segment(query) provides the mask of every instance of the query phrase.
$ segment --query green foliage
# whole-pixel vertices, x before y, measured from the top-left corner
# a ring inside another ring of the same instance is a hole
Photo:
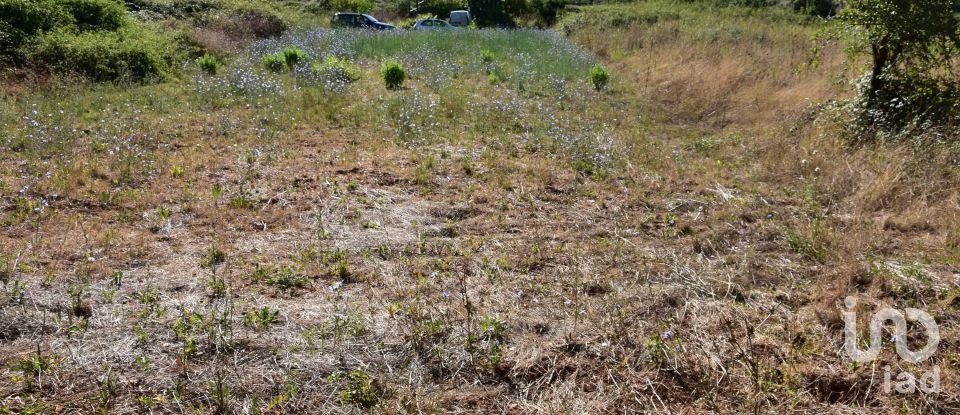
[[[353,82],[359,80],[361,76],[360,70],[344,58],[339,58],[335,56],[329,56],[324,59],[323,63],[318,63],[313,65],[312,70],[315,74],[326,76],[334,80],[345,82]]]
[[[263,58],[262,62],[265,68],[271,71],[275,72],[279,72],[283,71],[286,67],[285,59],[282,55],[276,54],[271,54],[273,55],[268,55]]]
[[[381,69],[381,74],[387,88],[390,89],[398,89],[406,79],[406,74],[402,65],[398,62],[390,60],[384,63]]]
[[[374,0],[331,0],[329,3],[329,8],[334,11],[339,12],[371,13],[374,11],[376,4]]]
[[[0,0],[0,55],[17,58],[16,61],[43,68],[52,68],[59,71],[76,73],[101,81],[109,81],[123,78],[136,81],[165,77],[171,69],[174,56],[165,41],[158,36],[144,30],[127,17],[126,8],[117,0]]]
[[[474,22],[479,27],[504,27],[511,28],[517,26],[505,7],[507,3],[501,0],[469,0],[469,9]]]
[[[609,74],[606,69],[602,66],[598,64],[594,66],[590,69],[589,76],[591,82],[596,90],[599,91],[603,90],[607,84],[609,80]]]
[[[128,23],[125,7],[118,0],[60,0],[58,3],[70,14],[73,16],[74,24],[81,30],[101,30],[114,31],[119,29]]]
[[[258,278],[267,275],[266,284],[282,290],[286,290],[294,288],[305,288],[309,285],[309,281],[303,277],[296,274],[289,266],[282,266],[272,270],[269,268],[258,265],[254,275]]]
[[[482,63],[486,64],[490,64],[494,62],[494,57],[493,52],[487,49],[482,49],[480,53],[480,59]]]
[[[220,64],[218,60],[213,56],[209,54],[204,54],[198,61],[201,70],[211,75],[215,75],[218,71]]]
[[[367,409],[375,407],[380,401],[381,392],[379,388],[372,377],[359,369],[348,372],[338,371],[330,375],[329,380],[332,382],[340,382],[342,387],[339,397],[343,404],[354,404]]]
[[[174,57],[170,55],[169,48],[164,40],[157,36],[135,27],[126,27],[114,32],[104,31],[75,33],[65,29],[58,30],[42,35],[29,49],[30,60],[38,66],[52,66],[64,72],[74,72],[99,81],[107,81],[125,78],[136,81],[165,77],[170,71]]]
[[[956,94],[956,81],[952,76],[951,60],[960,42],[957,17],[952,10],[952,0],[851,0],[838,18],[854,40],[854,49],[871,55],[872,63],[868,78],[861,91],[860,125],[870,128],[897,129],[919,118],[931,120],[930,105],[953,107]]]
[[[244,315],[244,324],[252,328],[257,331],[262,331],[270,326],[274,321],[279,311],[272,310],[268,307],[262,307],[262,308],[250,311]]]
[[[297,65],[307,63],[309,60],[309,56],[302,50],[298,48],[294,47],[286,47],[281,52],[282,57],[283,55],[283,60],[286,66],[291,69],[295,68]]]
[[[531,0],[530,5],[531,10],[537,18],[539,25],[546,27],[553,26],[557,21],[558,15],[565,7],[567,3],[566,0]]]
[[[43,32],[71,23],[71,17],[62,7],[58,7],[53,1],[13,0],[0,0],[0,54],[8,54],[23,45],[30,39]]]
[[[828,17],[833,16],[837,13],[839,5],[838,5],[837,0],[793,0],[793,6],[794,10],[808,14],[823,17]]]

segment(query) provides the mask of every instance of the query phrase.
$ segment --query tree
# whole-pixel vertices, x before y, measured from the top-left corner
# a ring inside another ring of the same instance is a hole
[[[957,31],[957,19],[953,12],[953,0],[850,0],[839,17],[846,26],[854,28],[857,35],[866,41],[872,60],[872,65],[866,97],[871,108],[882,108],[888,87],[892,79],[905,79],[909,82],[927,79],[937,76],[939,72],[949,71],[949,58],[960,43]]]
[[[493,26],[502,27],[514,27],[515,23],[510,15],[505,9],[505,5],[503,0],[468,0],[470,11],[474,20],[479,27],[489,27]]]

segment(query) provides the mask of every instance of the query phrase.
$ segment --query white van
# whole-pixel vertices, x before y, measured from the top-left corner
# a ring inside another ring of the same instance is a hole
[[[469,11],[463,10],[457,10],[455,11],[451,11],[450,16],[449,22],[452,26],[463,27],[469,26],[471,21],[471,17]]]

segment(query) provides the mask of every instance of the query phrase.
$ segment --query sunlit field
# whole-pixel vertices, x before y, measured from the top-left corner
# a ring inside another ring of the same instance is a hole
[[[224,41],[205,25],[195,31],[226,47],[175,62],[165,78],[100,82],[60,73],[38,82],[11,77],[2,84],[0,117],[0,413],[919,413],[951,413],[957,409],[958,234],[956,148],[947,144],[935,151],[917,144],[850,147],[843,117],[859,61],[846,58],[840,44],[812,40],[831,23],[785,10],[653,2],[569,8],[554,30],[372,31],[320,28],[307,18],[275,37]],[[891,340],[873,365],[852,364],[844,353],[843,298],[859,295],[863,328],[875,307],[921,308],[937,319],[942,340],[934,359],[896,369],[921,373],[937,366],[943,390],[935,395],[883,393],[884,366],[899,363]],[[391,63],[403,68],[398,86],[384,81]],[[186,24],[157,18],[155,26]]]

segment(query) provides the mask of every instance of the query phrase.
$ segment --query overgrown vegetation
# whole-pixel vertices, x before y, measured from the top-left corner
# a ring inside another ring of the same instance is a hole
[[[167,40],[146,30],[142,26],[128,18],[123,4],[113,0],[76,0],[62,1],[4,0],[0,5],[0,53],[10,62],[28,63],[34,69],[52,67],[63,73],[73,72],[99,80],[112,80],[127,78],[137,81],[153,78],[162,78],[168,74],[176,57],[164,44]]]
[[[950,0],[900,1],[858,0],[847,3],[838,19],[849,30],[846,34],[854,48],[869,55],[872,63],[868,73],[860,86],[858,107],[861,129],[859,137],[867,139],[879,132],[899,132],[909,126],[908,136],[936,126],[955,123],[960,95],[960,86],[956,77],[954,56],[960,44],[960,26]]]
[[[957,211],[960,147],[943,125],[908,141],[866,140],[850,124],[857,80],[870,69],[870,55],[847,55],[843,43],[816,33],[864,34],[861,28],[795,11],[794,2],[652,1],[566,8],[555,31],[467,29],[429,33],[334,30],[298,23],[327,23],[326,2],[136,0],[125,3],[134,19],[113,30],[81,30],[78,23],[37,31],[15,54],[49,36],[106,37],[127,31],[153,33],[163,50],[185,47],[154,82],[97,82],[52,74],[32,80],[16,67],[0,84],[0,376],[0,413],[389,413],[610,412],[741,413],[956,413],[958,359],[947,343],[956,336],[960,218]],[[872,365],[854,365],[842,351],[844,298],[857,296],[864,320],[878,307],[919,308],[935,315],[943,341],[933,360],[903,366],[890,344]],[[944,388],[937,394],[883,394],[885,366],[916,372],[939,368]],[[520,1],[499,4],[519,26],[536,25]],[[930,66],[928,75],[947,83],[947,67]],[[383,76],[387,61],[404,73]],[[397,5],[380,1],[378,16]]]

